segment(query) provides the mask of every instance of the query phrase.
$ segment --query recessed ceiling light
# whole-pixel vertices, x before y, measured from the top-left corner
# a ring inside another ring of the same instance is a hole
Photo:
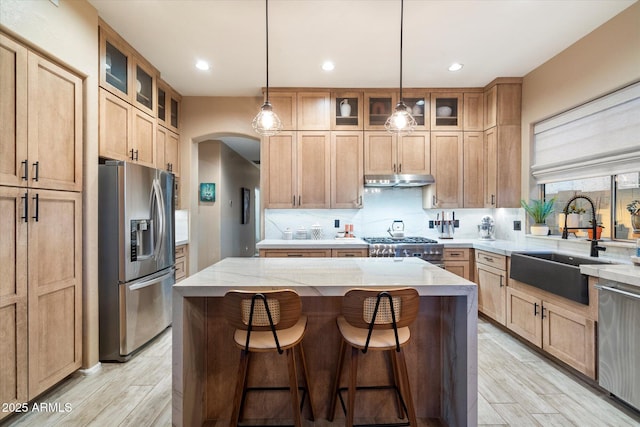
[[[463,68],[463,64],[457,63],[453,63],[449,66],[448,70],[451,71],[458,71],[462,69]]]
[[[322,66],[322,69],[326,71],[332,71],[335,67],[334,63],[330,61],[325,61]]]
[[[202,60],[198,60],[196,63],[196,68],[197,68],[204,71],[209,70],[210,66],[209,65],[206,61]]]

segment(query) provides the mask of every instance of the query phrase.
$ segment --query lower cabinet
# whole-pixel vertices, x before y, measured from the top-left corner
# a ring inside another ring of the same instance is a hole
[[[443,255],[445,270],[449,271],[468,280],[472,281],[473,279],[472,259],[470,254],[472,250],[467,248],[445,248]]]
[[[544,291],[533,289],[529,291],[514,288],[510,286],[507,290],[507,307],[506,326],[521,337],[591,378],[596,379],[596,324],[595,320],[577,312],[559,301],[552,302],[547,299]]]
[[[495,254],[483,251],[476,251],[475,262],[476,260],[475,280],[478,285],[478,308],[480,312],[493,319],[504,326],[506,318],[506,305],[507,273],[507,260],[505,256]]]
[[[331,249],[331,257],[368,257],[368,251],[367,247],[362,249]]]
[[[175,247],[175,266],[176,270],[175,275],[176,283],[182,280],[188,276],[188,244],[180,245]]]

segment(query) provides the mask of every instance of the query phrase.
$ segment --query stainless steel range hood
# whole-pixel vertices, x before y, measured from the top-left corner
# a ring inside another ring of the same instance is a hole
[[[391,174],[389,175],[365,175],[364,180],[364,185],[367,187],[420,187],[429,185],[435,183],[435,179],[432,175],[424,174]]]

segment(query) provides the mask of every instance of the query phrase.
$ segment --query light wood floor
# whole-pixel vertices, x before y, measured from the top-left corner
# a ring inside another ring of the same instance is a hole
[[[486,321],[479,319],[479,391],[478,414],[480,426],[554,426],[603,427],[640,426],[640,416],[612,400],[604,393],[577,378]],[[105,363],[99,372],[87,376],[75,374],[36,401],[57,404],[64,411],[64,404],[71,404],[71,412],[32,412],[13,417],[0,425],[37,427],[64,426],[171,426],[171,330],[169,329],[126,364]],[[320,427],[336,425],[318,421],[315,426]],[[421,427],[437,425],[423,421]]]

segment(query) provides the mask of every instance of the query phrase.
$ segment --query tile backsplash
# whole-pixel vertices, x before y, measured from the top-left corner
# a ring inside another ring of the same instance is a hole
[[[478,234],[477,227],[482,217],[490,214],[496,222],[496,239],[515,240],[524,239],[524,231],[513,231],[513,220],[521,220],[524,229],[524,215],[521,209],[423,209],[422,204],[422,192],[421,188],[371,189],[367,188],[363,200],[364,208],[357,209],[265,209],[265,239],[280,239],[284,230],[288,228],[294,231],[301,226],[308,230],[316,223],[322,227],[325,239],[335,237],[337,231],[344,230],[344,224],[354,224],[354,233],[357,237],[372,236],[387,236],[387,230],[394,220],[403,220],[405,227],[405,235],[438,238],[437,228],[429,229],[429,221],[437,219],[438,214],[442,215],[443,210],[449,217],[454,211],[460,227],[455,229],[454,238],[476,238]],[[340,228],[334,227],[335,220],[339,220]]]

